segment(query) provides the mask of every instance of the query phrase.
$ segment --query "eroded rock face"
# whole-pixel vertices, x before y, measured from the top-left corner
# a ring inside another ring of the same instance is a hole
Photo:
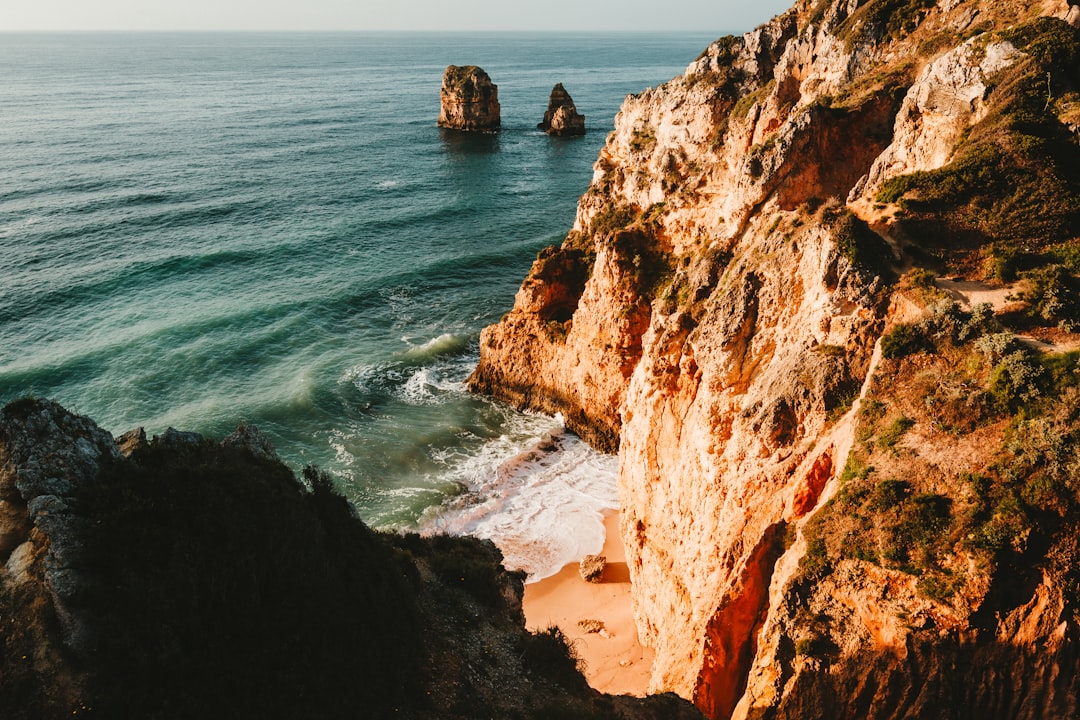
[[[4,684],[0,692],[0,707],[21,708],[21,692],[31,696],[40,692],[44,699],[37,709],[55,718],[78,706],[86,676],[69,661],[72,654],[86,656],[95,646],[93,622],[78,605],[78,594],[90,580],[83,575],[81,537],[87,522],[72,509],[78,487],[95,481],[101,467],[121,457],[112,437],[89,420],[46,401],[26,400],[9,404],[0,413],[0,563],[0,592],[7,620],[0,631]]]
[[[875,161],[869,173],[853,194],[872,197],[887,178],[919,171],[928,171],[942,167],[949,161],[960,137],[985,116],[987,109],[985,102],[990,79],[1018,60],[1021,54],[1009,42],[998,42],[983,46],[973,38],[930,63],[907,92],[895,123],[892,143]]]
[[[1024,51],[995,32],[1045,16],[1066,17],[1066,3],[988,4],[963,0],[905,4],[903,14],[881,13],[882,3],[805,1],[752,33],[715,42],[681,77],[626,99],[594,168],[593,184],[580,201],[574,226],[561,247],[542,251],[502,323],[484,330],[473,387],[527,407],[563,414],[569,427],[599,447],[620,450],[621,531],[627,548],[640,637],[656,650],[652,686],[690,698],[711,717],[798,718],[829,714],[830,697],[852,717],[922,717],[935,702],[1007,718],[1022,700],[951,692],[949,663],[995,657],[996,686],[1022,684],[1032,705],[1068,715],[1077,695],[1072,684],[1054,685],[1052,668],[1071,668],[1077,628],[1057,598],[1064,582],[1058,574],[1002,612],[1001,620],[975,633],[975,616],[950,614],[915,590],[913,576],[854,563],[818,587],[798,569],[807,547],[802,528],[836,494],[855,439],[861,401],[880,357],[875,344],[889,323],[919,317],[919,305],[893,285],[892,266],[911,239],[874,198],[891,177],[948,165],[958,144],[988,116],[994,80],[1029,61]],[[1047,658],[1001,647],[996,639],[1038,597],[1048,613],[1025,647],[1047,642]],[[950,619],[949,632],[935,638],[931,623],[912,634],[902,618],[918,614]],[[820,653],[806,630],[817,612],[833,623]],[[959,446],[953,452],[963,473],[979,465],[978,456]],[[963,592],[977,597],[987,589],[973,578]],[[963,648],[972,631],[981,638],[974,648]],[[1014,675],[1000,669],[1014,662],[1024,666]]]
[[[463,131],[484,132],[493,132],[499,130],[501,123],[501,110],[498,98],[498,88],[483,69],[473,65],[467,66],[451,66],[445,69],[440,93],[441,103],[440,115],[437,123],[439,127]]]
[[[551,93],[548,106],[543,119],[537,127],[549,135],[560,136],[577,136],[585,134],[585,116],[579,114],[572,99],[561,83],[557,83]]]

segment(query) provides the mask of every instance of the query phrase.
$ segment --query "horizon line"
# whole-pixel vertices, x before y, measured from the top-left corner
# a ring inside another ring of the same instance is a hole
[[[714,35],[719,38],[728,35],[740,35],[748,31],[721,30],[717,36],[713,31],[697,29],[627,29],[623,30],[601,29],[578,29],[574,30],[556,29],[395,29],[389,28],[369,29],[291,28],[86,28],[26,28],[8,29],[0,28],[0,34],[41,34],[54,33],[77,34],[108,33],[122,34],[127,33],[229,33],[237,34],[252,33],[307,33],[330,34],[353,34],[362,33],[476,35],[499,34],[560,34],[564,35],[587,34],[599,35],[608,34],[618,34],[657,35],[661,34]]]

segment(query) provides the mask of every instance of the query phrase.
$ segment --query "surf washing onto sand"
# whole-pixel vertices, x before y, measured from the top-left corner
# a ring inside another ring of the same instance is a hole
[[[330,472],[367,522],[382,529],[476,534],[496,541],[512,566],[538,579],[602,544],[601,511],[615,507],[615,460],[590,450],[555,419],[525,414],[465,391],[465,381],[478,359],[478,332],[506,312],[537,251],[564,238],[622,97],[677,76],[712,38],[696,35],[137,34],[4,34],[0,62],[6,68],[0,146],[10,149],[0,172],[0,403],[30,394],[57,400],[118,434],[140,425],[151,435],[171,426],[221,438],[242,421],[259,426],[294,469],[313,463]],[[474,137],[436,129],[442,71],[448,64],[481,64],[499,85],[504,127],[498,135]],[[537,129],[554,82],[562,82],[587,118],[589,134],[579,139],[549,138]]]

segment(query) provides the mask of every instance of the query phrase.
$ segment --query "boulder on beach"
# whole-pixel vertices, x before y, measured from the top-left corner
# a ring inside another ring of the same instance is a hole
[[[579,572],[583,580],[593,583],[599,583],[602,579],[606,564],[606,557],[602,555],[587,555],[580,561]]]

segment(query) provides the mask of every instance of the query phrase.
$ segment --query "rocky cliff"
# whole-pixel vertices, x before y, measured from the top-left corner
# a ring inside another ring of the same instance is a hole
[[[446,67],[440,91],[440,114],[436,124],[440,127],[456,130],[474,132],[493,132],[499,130],[501,125],[501,107],[498,100],[498,86],[492,83],[489,75],[482,69],[476,66],[451,66]]]
[[[673,696],[640,698],[603,696],[587,687],[563,638],[556,630],[533,635],[524,631],[521,576],[503,572],[498,551],[489,543],[460,538],[381,535],[367,529],[321,471],[309,467],[299,481],[255,428],[243,427],[220,443],[173,430],[148,440],[140,430],[115,440],[89,420],[44,400],[26,399],[0,409],[0,703],[4,719],[49,720],[62,717],[143,718],[349,718],[606,717],[643,720],[701,717],[690,704]]]
[[[1072,569],[1080,499],[1072,478],[1076,357],[1065,352],[1076,345],[1080,222],[1080,46],[1075,7],[1051,0],[1027,4],[981,0],[805,0],[752,33],[715,42],[678,79],[626,99],[565,242],[540,253],[506,318],[484,332],[473,387],[527,407],[563,414],[569,426],[598,447],[620,452],[621,527],[632,575],[639,635],[657,652],[652,685],[693,700],[710,717],[1073,717],[1078,703],[1077,588]]]

